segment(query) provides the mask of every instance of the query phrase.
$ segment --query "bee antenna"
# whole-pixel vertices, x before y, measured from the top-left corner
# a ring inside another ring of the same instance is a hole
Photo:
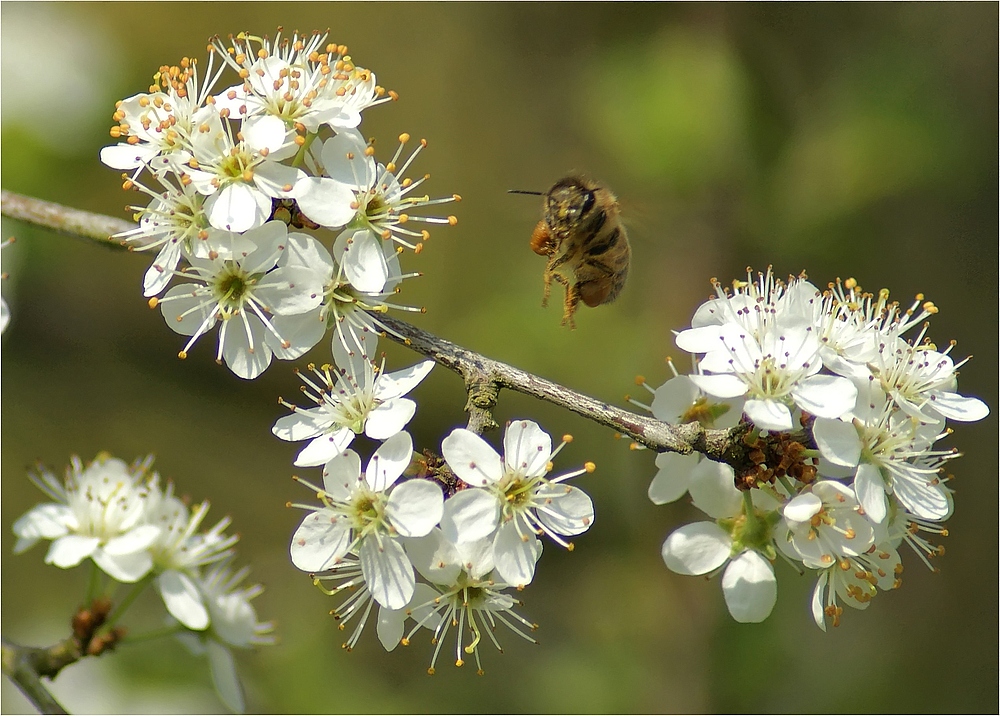
[[[508,194],[520,194],[541,196],[545,194],[543,192],[523,190],[508,190]]]

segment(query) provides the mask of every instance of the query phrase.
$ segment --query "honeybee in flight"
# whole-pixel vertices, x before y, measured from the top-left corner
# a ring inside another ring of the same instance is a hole
[[[547,306],[553,279],[565,287],[563,324],[575,329],[573,316],[581,299],[589,308],[614,301],[624,286],[629,270],[631,251],[626,232],[621,222],[617,198],[606,186],[577,176],[569,176],[558,181],[546,192],[511,191],[517,193],[541,195],[545,197],[544,216],[532,233],[530,245],[535,253],[549,257],[543,276],[544,285],[542,306]]]

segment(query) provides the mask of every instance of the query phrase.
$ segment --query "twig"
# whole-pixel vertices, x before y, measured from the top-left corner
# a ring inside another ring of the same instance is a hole
[[[4,674],[10,678],[28,700],[43,714],[67,714],[68,712],[60,705],[41,681],[41,662],[47,658],[49,650],[18,645],[2,639],[2,669]]]
[[[114,649],[125,635],[125,629],[117,627],[101,632],[102,628],[108,626],[107,619],[112,607],[111,601],[101,598],[93,601],[90,606],[81,607],[74,613],[71,622],[73,632],[71,636],[49,647],[29,647],[13,643],[4,638],[2,642],[2,671],[12,680],[39,711],[44,714],[67,714],[66,710],[59,704],[41,681],[41,677],[55,678],[62,669],[88,656],[99,656]]]
[[[395,317],[380,314],[378,319],[390,329],[388,337],[432,359],[463,377],[469,392],[468,411],[487,411],[495,406],[499,390],[505,388],[531,396],[569,410],[630,437],[640,444],[658,451],[668,451],[686,454],[697,451],[717,460],[726,462],[735,437],[745,432],[745,427],[728,430],[705,430],[698,422],[676,426],[613,406],[502,362],[491,359],[445,340]],[[475,419],[479,423],[483,418],[472,415],[470,423]]]
[[[0,203],[4,216],[31,224],[47,228],[66,235],[93,240],[111,248],[126,249],[119,240],[112,239],[111,235],[135,228],[135,223],[116,218],[70,208],[65,206],[2,190],[0,194]]]
[[[697,423],[674,426],[651,417],[621,409],[504,363],[486,357],[445,340],[397,318],[380,314],[378,319],[390,329],[388,337],[432,359],[463,377],[468,395],[469,428],[477,432],[493,429],[497,426],[490,412],[495,407],[500,389],[507,388],[565,408],[599,424],[609,427],[651,449],[686,454],[697,451],[712,459],[732,465],[738,471],[748,465],[747,448],[742,439],[749,429],[745,423],[730,430],[707,430]],[[76,210],[3,190],[0,209],[4,215],[67,234],[110,244],[107,234],[132,228],[133,224],[115,218]]]

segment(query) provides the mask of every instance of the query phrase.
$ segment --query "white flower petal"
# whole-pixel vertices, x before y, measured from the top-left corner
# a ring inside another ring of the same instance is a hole
[[[436,363],[432,360],[426,360],[402,370],[383,374],[378,377],[375,388],[375,397],[381,400],[386,400],[404,396],[419,384],[430,372]]]
[[[143,578],[153,567],[152,556],[147,551],[112,555],[107,553],[102,549],[98,547],[91,556],[94,562],[106,573],[114,579],[124,583],[134,583]]]
[[[699,575],[708,573],[725,563],[729,557],[732,545],[731,537],[717,525],[711,522],[698,522],[685,525],[671,533],[663,545],[661,552],[667,567],[677,573],[687,575]]]
[[[352,450],[345,450],[343,453],[331,459],[324,467],[323,474],[324,490],[332,497],[343,502],[349,501],[361,478],[361,461],[359,455]]]
[[[581,489],[563,484],[550,484],[540,487],[536,492],[535,499],[544,503],[534,510],[541,523],[557,534],[568,536],[582,534],[592,526],[595,516],[594,506],[590,497]]]
[[[404,633],[404,625],[407,615],[405,609],[391,610],[380,606],[378,614],[376,631],[379,640],[387,652],[394,650],[401,640]]]
[[[342,559],[351,543],[351,529],[346,520],[340,519],[333,512],[324,509],[308,514],[303,520],[293,535],[290,547],[291,562],[299,569],[306,572],[320,572],[331,568]]]
[[[207,199],[204,205],[204,210],[212,226],[218,229],[241,233],[259,227],[264,224],[270,212],[270,199],[250,185],[240,182],[228,184]],[[267,204],[267,215],[263,211],[263,201]]]
[[[399,433],[409,422],[414,416],[416,409],[416,402],[407,398],[396,398],[387,400],[369,412],[365,425],[365,434],[369,437],[376,440],[385,440]]]
[[[471,542],[488,537],[497,527],[500,516],[500,506],[495,496],[484,490],[477,488],[469,488],[459,492],[445,501],[442,517],[440,523],[445,539],[456,544]]]
[[[157,586],[168,612],[187,628],[195,630],[205,630],[209,624],[209,614],[197,586],[189,576],[176,570],[167,570],[157,577]]]
[[[269,312],[280,315],[296,315],[308,312],[319,307],[323,299],[323,277],[319,272],[307,267],[287,266],[274,269],[258,282],[254,294],[264,305]]]
[[[444,500],[440,484],[424,479],[411,479],[395,487],[390,494],[386,508],[386,516],[399,534],[405,537],[420,537],[429,533],[442,519]]]
[[[285,143],[287,132],[286,126],[283,120],[273,115],[258,115],[245,120],[241,127],[241,133],[246,143],[255,150],[267,149],[270,154],[279,151]]]
[[[352,237],[347,241],[345,253],[337,258],[342,261],[344,273],[351,285],[359,291],[374,293],[382,291],[389,276],[388,267],[382,250],[381,239],[372,232],[366,229],[354,232]]]
[[[536,423],[526,420],[512,421],[506,430],[504,440],[504,461],[511,472],[518,472],[527,476],[540,476],[545,474],[547,465],[552,451],[552,442],[550,436],[541,429]]]
[[[37,505],[17,520],[13,526],[13,531],[19,538],[18,544],[15,548],[15,553],[22,553],[40,539],[55,539],[67,534],[70,526],[76,522],[71,508],[65,505],[54,503],[46,503]]]
[[[730,613],[737,622],[746,623],[758,623],[764,621],[770,614],[776,601],[777,594],[776,581],[771,564],[757,552],[749,550],[742,553],[729,564],[723,575],[722,586],[726,603]]]
[[[846,467],[853,467],[857,465],[860,459],[862,443],[857,430],[852,423],[826,418],[816,418],[813,427],[813,437],[824,458],[834,464]]]
[[[826,632],[824,595],[828,586],[829,578],[829,570],[819,571],[819,577],[812,593],[810,605],[810,608],[814,621],[820,629]]]
[[[442,441],[442,453],[449,466],[461,480],[473,486],[481,486],[497,482],[503,476],[503,468],[500,457],[493,448],[479,436],[463,428],[456,429]]]
[[[986,403],[976,398],[963,396],[959,394],[951,392],[932,391],[930,395],[930,406],[945,418],[962,422],[969,422],[981,420],[988,416],[990,411]]]
[[[751,399],[744,404],[744,414],[760,429],[783,431],[791,430],[793,426],[791,413],[786,405],[776,400],[770,399],[763,400]]]
[[[246,324],[238,317],[233,317],[224,323],[220,337],[223,357],[227,365],[235,375],[245,380],[253,380],[263,373],[269,365],[273,354],[264,339],[264,326],[256,316],[246,316]]]
[[[498,529],[493,542],[493,548],[496,570],[504,581],[514,586],[522,586],[531,582],[534,574],[536,561],[541,552],[538,548],[538,541],[533,532],[522,523],[520,535],[517,526],[518,520],[516,518],[505,523]]]
[[[656,390],[650,407],[654,416],[659,420],[673,424],[679,424],[686,413],[700,396],[700,391],[689,376],[679,375],[667,381]]]
[[[892,482],[894,495],[909,511],[918,517],[930,520],[943,520],[950,516],[951,504],[945,486],[936,479],[937,475],[928,475],[920,473],[909,465],[900,465],[894,473]]]
[[[693,470],[699,463],[699,456],[696,452],[685,456],[671,452],[658,453],[655,461],[658,471],[651,482],[648,491],[648,497],[656,506],[676,501],[686,493],[690,484]]]
[[[800,382],[792,389],[791,394],[796,404],[805,411],[822,418],[838,418],[854,410],[858,395],[857,388],[849,379],[838,376],[814,375]]]
[[[747,385],[739,377],[729,374],[722,374],[718,375],[691,375],[690,378],[697,387],[707,394],[719,398],[725,399],[743,396],[747,391]]]
[[[823,506],[821,498],[815,494],[811,493],[807,493],[798,495],[789,501],[784,507],[782,511],[783,516],[788,520],[795,522],[806,522],[810,521],[812,517],[819,513]]]
[[[117,537],[108,540],[102,547],[104,551],[110,555],[121,555],[134,553],[148,548],[160,535],[160,527],[153,525],[140,525]]]
[[[459,554],[454,544],[445,539],[440,529],[434,528],[425,536],[404,541],[406,551],[413,565],[420,574],[430,582],[438,584],[452,584],[458,577],[462,569]]]
[[[690,353],[705,353],[720,349],[722,345],[722,335],[721,325],[707,325],[683,330],[675,336],[675,342],[679,348]]]
[[[44,560],[46,564],[52,564],[61,568],[67,568],[75,566],[85,559],[91,556],[98,547],[100,542],[99,538],[89,537],[73,534],[68,534],[57,538],[52,542]]]
[[[297,456],[293,464],[299,467],[310,467],[324,464],[334,457],[344,452],[351,444],[355,434],[350,428],[343,427],[331,434],[323,435],[312,440]]]
[[[301,212],[312,221],[326,228],[341,228],[353,219],[358,210],[350,205],[356,201],[354,192],[348,186],[324,177],[305,177],[296,182],[292,194]]]
[[[212,680],[217,693],[225,705],[235,713],[243,713],[245,709],[245,703],[241,684],[236,669],[235,661],[228,648],[214,640],[209,640],[207,644],[207,650]]]
[[[370,460],[366,470],[366,481],[371,489],[377,492],[385,491],[398,479],[410,464],[413,452],[412,439],[408,433],[400,432],[387,439],[379,448]]]
[[[403,609],[413,596],[415,582],[413,568],[402,546],[394,539],[382,539],[380,542],[370,536],[363,540],[359,554],[363,576],[375,601],[381,606],[391,609]]]
[[[735,486],[735,473],[731,466],[703,458],[693,470],[689,490],[694,505],[711,517],[716,519],[732,517],[739,514],[743,501],[742,493]]]
[[[888,511],[888,503],[885,491],[883,478],[878,467],[870,463],[862,463],[859,467],[854,480],[854,489],[858,500],[869,519],[876,523],[882,523],[886,518]]]

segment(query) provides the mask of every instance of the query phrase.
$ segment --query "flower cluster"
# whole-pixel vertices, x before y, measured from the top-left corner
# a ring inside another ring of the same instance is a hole
[[[392,158],[383,163],[375,159],[374,141],[366,141],[358,130],[363,110],[398,98],[375,83],[374,73],[355,64],[345,46],[327,42],[326,34],[283,36],[280,30],[273,40],[240,33],[227,44],[217,37],[210,43],[207,67],[203,74],[196,59],[184,58],[179,65],[160,67],[149,90],[118,102],[111,134],[122,142],[103,148],[100,159],[108,166],[124,171],[124,187],[147,195],[149,204],[132,207],[139,226],[117,236],[136,250],[157,252],[143,280],[144,294],[173,330],[189,338],[179,354],[182,359],[201,336],[220,325],[216,358],[244,380],[259,377],[274,357],[293,361],[317,344],[329,329],[348,352],[374,357],[375,331],[387,330],[376,314],[398,306],[389,301],[403,279],[397,256],[405,247],[419,253],[430,234],[413,224],[456,224],[455,217],[415,216],[421,208],[459,200],[457,195],[434,199],[417,191],[429,175],[413,179],[405,175],[427,141],[403,158],[409,135],[402,134]],[[334,232],[328,244],[292,228]],[[228,71],[235,73],[239,81],[216,91]]]
[[[677,424],[698,420],[707,428],[732,428],[741,414],[747,422],[747,464],[738,469],[697,456],[659,454],[649,496],[658,505],[690,494],[694,505],[714,520],[685,525],[668,536],[661,553],[669,569],[682,574],[701,575],[723,571],[722,585],[729,612],[740,622],[760,622],[770,614],[776,599],[776,581],[772,563],[780,554],[800,572],[809,569],[818,575],[812,602],[813,619],[824,630],[828,619],[838,625],[845,604],[862,610],[878,592],[899,586],[902,567],[897,548],[905,540],[925,563],[941,551],[918,533],[944,534],[941,524],[954,508],[945,465],[959,453],[934,446],[951,432],[945,421],[976,421],[990,412],[983,401],[957,393],[957,365],[949,355],[955,343],[940,351],[927,337],[927,320],[938,309],[920,295],[908,309],[889,301],[889,293],[867,294],[852,280],[838,281],[822,292],[802,276],[779,282],[768,271],[725,290],[716,282],[716,296],[697,309],[690,328],[676,334],[677,346],[698,356],[692,375],[676,375],[655,391],[650,408],[657,418]],[[919,325],[919,332],[908,341],[905,335]]]
[[[465,655],[474,654],[478,672],[483,672],[478,647],[484,633],[500,649],[494,632],[498,621],[527,640],[536,626],[512,610],[521,603],[504,590],[530,584],[543,547],[537,536],[545,535],[564,548],[573,549],[566,537],[581,534],[594,522],[594,507],[588,495],[564,481],[595,469],[591,462],[582,469],[549,478],[553,458],[570,440],[569,435],[553,450],[551,438],[536,423],[521,419],[507,425],[502,456],[479,436],[460,427],[443,440],[440,457],[415,455],[409,434],[400,430],[383,442],[363,470],[360,456],[349,448],[327,460],[322,472],[322,487],[298,480],[316,493],[321,505],[297,504],[307,513],[292,538],[290,552],[293,565],[313,575],[315,583],[331,596],[346,591],[348,595],[334,612],[342,627],[357,616],[357,624],[344,646],[352,649],[377,604],[377,634],[386,651],[407,642],[422,627],[432,631],[435,647],[429,672],[433,673],[445,637],[452,626],[457,628],[455,664],[462,667]],[[337,440],[320,436],[325,450]],[[407,634],[405,624],[408,618],[416,622]]]
[[[207,651],[216,688],[227,705],[242,712],[243,699],[230,649],[272,643],[272,624],[258,622],[250,600],[262,591],[260,585],[244,588],[238,587],[248,574],[246,568],[233,572],[236,536],[224,534],[231,521],[226,517],[205,531],[201,527],[210,506],[207,501],[192,508],[174,494],[173,483],[162,484],[159,475],[151,470],[151,457],[130,465],[103,453],[87,466],[74,457],[63,481],[41,466],[31,479],[52,501],[35,506],[14,523],[15,553],[25,552],[40,540],[51,540],[44,562],[63,568],[75,567],[87,559],[115,582],[136,584],[138,590],[153,583],[175,625],[174,632],[199,653]]]

